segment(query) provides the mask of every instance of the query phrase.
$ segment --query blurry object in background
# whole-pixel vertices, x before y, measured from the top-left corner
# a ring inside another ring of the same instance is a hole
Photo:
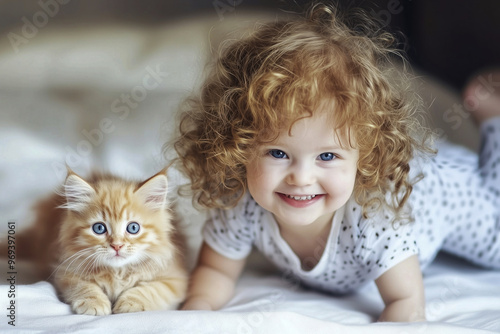
[[[439,78],[457,89],[462,88],[471,74],[491,65],[496,65],[500,59],[500,45],[495,41],[500,34],[500,2],[493,0],[472,1],[466,0],[419,1],[405,0],[373,0],[369,1],[357,0],[339,0],[340,5],[347,8],[362,7],[385,23],[390,30],[403,32],[408,38],[408,52],[413,63],[423,70]],[[289,11],[300,11],[310,0],[216,0],[212,1],[196,0],[183,1],[179,0],[157,1],[116,0],[106,1],[93,0],[81,1],[59,0],[43,0],[39,1],[20,0],[0,2],[0,32],[6,40],[11,38],[21,51],[25,42],[29,42],[46,29],[57,26],[63,29],[79,25],[88,27],[105,24],[124,24],[130,26],[145,26],[160,25],[177,20],[188,20],[200,15],[208,17],[215,22],[234,18],[245,12],[251,11],[266,12],[273,15]]]

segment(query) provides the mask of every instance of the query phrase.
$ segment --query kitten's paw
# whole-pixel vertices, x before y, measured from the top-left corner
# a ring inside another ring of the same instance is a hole
[[[91,297],[89,298],[81,299],[74,301],[71,305],[74,312],[78,314],[92,315],[96,315],[98,316],[103,315],[107,315],[111,314],[111,303],[108,298]]]
[[[125,296],[121,296],[116,302],[113,308],[113,313],[115,314],[122,313],[141,312],[147,310],[146,305],[141,301],[135,298],[133,298]]]

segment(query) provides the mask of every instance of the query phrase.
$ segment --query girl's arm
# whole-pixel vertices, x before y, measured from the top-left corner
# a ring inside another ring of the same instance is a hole
[[[238,260],[230,259],[221,255],[213,250],[204,242],[200,252],[198,263],[192,274],[187,298],[181,309],[184,310],[217,310],[226,304],[233,294],[235,284],[244,267],[246,259]]]
[[[378,321],[406,322],[415,321],[425,321],[425,302],[423,282],[418,257],[414,255],[403,261],[392,268],[375,280],[378,289],[385,304],[385,308]]]

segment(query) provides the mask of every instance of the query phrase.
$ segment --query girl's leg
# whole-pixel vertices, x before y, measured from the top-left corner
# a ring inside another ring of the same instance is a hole
[[[485,72],[475,77],[467,86],[464,91],[464,103],[469,109],[476,122],[480,128],[482,137],[481,144],[479,166],[480,176],[483,181],[483,186],[492,192],[493,199],[497,206],[500,206],[500,69],[489,72]]]
[[[481,131],[481,144],[478,167],[467,183],[470,185],[470,201],[474,203],[474,207],[470,208],[470,218],[464,222],[465,226],[457,226],[445,241],[443,245],[443,250],[456,254],[482,266],[500,269],[500,70],[490,72],[486,72],[477,76],[469,83],[464,91],[464,104],[470,111]]]

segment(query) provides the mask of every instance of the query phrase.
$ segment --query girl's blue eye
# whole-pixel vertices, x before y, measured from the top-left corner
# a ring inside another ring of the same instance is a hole
[[[140,229],[140,225],[139,224],[135,222],[132,222],[128,224],[126,229],[128,233],[132,234],[136,234],[138,233]]]
[[[104,223],[98,222],[99,223],[94,223],[92,227],[93,232],[99,235],[103,234],[107,232],[107,229]]]
[[[323,153],[319,155],[319,158],[323,161],[330,161],[334,159],[336,157],[335,154],[328,152],[324,153]]]
[[[269,154],[273,157],[277,159],[283,159],[287,158],[287,157],[286,153],[280,150],[276,149],[273,149],[269,151]]]

